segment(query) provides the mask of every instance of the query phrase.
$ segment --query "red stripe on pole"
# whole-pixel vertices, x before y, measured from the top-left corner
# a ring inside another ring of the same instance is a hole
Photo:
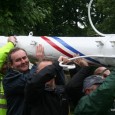
[[[72,55],[65,51],[54,43],[49,39],[47,37],[43,36],[40,37],[43,39],[53,47],[60,52],[65,55],[69,57],[74,57]]]

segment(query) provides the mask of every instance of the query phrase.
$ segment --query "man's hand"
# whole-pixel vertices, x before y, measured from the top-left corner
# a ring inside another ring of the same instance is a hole
[[[8,42],[12,42],[14,45],[15,47],[16,43],[16,38],[14,36],[10,36],[8,39]]]
[[[37,61],[42,61],[44,57],[44,48],[40,43],[36,48],[36,58],[39,60]]]
[[[68,57],[60,56],[58,59],[59,62],[67,63],[71,61],[68,60]]]
[[[82,58],[79,58],[73,61],[80,66],[88,66],[88,61],[87,63],[86,59]],[[79,57],[79,54],[74,54],[73,57]]]

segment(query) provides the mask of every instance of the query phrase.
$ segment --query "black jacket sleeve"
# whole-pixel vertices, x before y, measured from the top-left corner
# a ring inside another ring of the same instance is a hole
[[[42,96],[44,92],[45,84],[45,83],[55,77],[57,71],[61,71],[62,69],[63,68],[59,66],[59,62],[57,61],[53,63],[53,64],[46,67],[40,71],[34,76],[30,78],[27,82],[25,90],[25,96],[27,101],[28,99],[28,102],[31,98],[34,99],[39,97],[37,96]]]
[[[95,66],[86,66],[88,67],[83,67],[74,75],[66,86],[66,91],[68,94],[73,103],[73,104],[77,105],[76,104],[79,100],[84,94],[82,91],[83,85],[83,83],[84,79],[90,75],[92,75],[94,71],[96,68]]]
[[[67,63],[70,65],[71,64],[75,64],[76,67],[74,69],[70,69],[69,72],[71,79],[79,70],[83,67],[81,67],[75,63],[73,62]]]
[[[61,71],[62,69],[63,68],[59,66],[59,62],[57,61],[56,61],[51,65],[47,66],[36,74],[35,76],[31,77],[32,78],[28,81],[30,85],[31,84],[36,84],[34,85],[38,84],[36,85],[40,84],[43,84],[50,80],[55,76],[57,71]]]

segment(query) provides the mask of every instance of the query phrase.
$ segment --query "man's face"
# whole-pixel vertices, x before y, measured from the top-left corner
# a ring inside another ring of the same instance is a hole
[[[96,90],[100,85],[101,84],[95,84],[85,90],[85,92],[87,95]]]
[[[104,67],[99,67],[99,68],[97,68],[94,73],[95,75],[101,75],[103,78],[105,78],[110,75],[110,70],[107,69],[107,68]],[[107,70],[106,70],[107,69]]]
[[[18,51],[14,52],[16,53],[11,54],[11,56],[12,62],[11,67],[21,72],[26,72],[29,68],[29,60],[27,56],[26,52],[22,51],[24,50],[20,50]]]

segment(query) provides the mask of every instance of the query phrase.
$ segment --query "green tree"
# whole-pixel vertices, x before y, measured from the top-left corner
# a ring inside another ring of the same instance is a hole
[[[115,21],[115,17],[114,13],[115,15],[115,9],[114,11],[115,5],[115,0],[108,0],[110,1],[106,0],[94,0],[93,4],[92,2],[91,12],[92,20],[94,24],[94,25],[97,29],[99,31],[102,33],[109,34],[114,34],[115,32],[115,27],[114,25]],[[91,27],[89,27],[87,31],[88,35],[95,34],[94,29],[93,31]]]
[[[90,0],[39,0],[12,0],[13,1],[7,0],[1,0],[0,3],[0,35],[9,35],[13,34],[20,35],[28,35],[29,31],[33,31],[34,35],[38,35],[61,36],[88,36],[96,34],[92,28],[89,22],[88,17],[87,7]],[[115,4],[115,0],[94,0],[93,4],[91,8],[91,14],[92,20],[94,24],[99,31],[103,33],[115,33],[114,21],[115,17],[115,9],[114,11]],[[78,25],[80,24],[85,28],[80,28],[82,27]]]
[[[97,4],[99,11],[99,13],[100,11],[102,15],[103,13],[102,21],[103,22],[99,23],[99,29],[102,30],[103,33],[112,34],[114,34],[115,32],[115,25],[114,27],[115,20],[115,9],[114,11],[115,7],[115,0],[108,0],[110,1],[106,0],[98,0]]]
[[[29,31],[33,29],[35,25],[37,25],[38,22],[43,22],[43,21],[48,13],[49,15],[50,13],[50,8],[42,7],[38,5],[37,6],[36,0],[11,0],[13,1],[9,0],[3,0],[3,1],[1,0],[0,3],[0,35],[9,35],[13,34],[20,35],[18,34],[27,35]]]
[[[36,27],[35,33],[38,33],[39,31],[39,35],[44,35],[61,36],[78,36],[87,35],[85,34],[86,32],[85,28],[84,29],[80,28],[80,25],[79,27],[78,22],[82,24],[85,27],[86,23],[85,22],[87,19],[87,9],[86,4],[87,2],[83,0],[79,0],[75,1],[71,0],[50,0],[48,1],[52,1],[50,5],[51,11],[51,15],[47,15],[46,20],[45,18],[44,23],[39,23]]]

